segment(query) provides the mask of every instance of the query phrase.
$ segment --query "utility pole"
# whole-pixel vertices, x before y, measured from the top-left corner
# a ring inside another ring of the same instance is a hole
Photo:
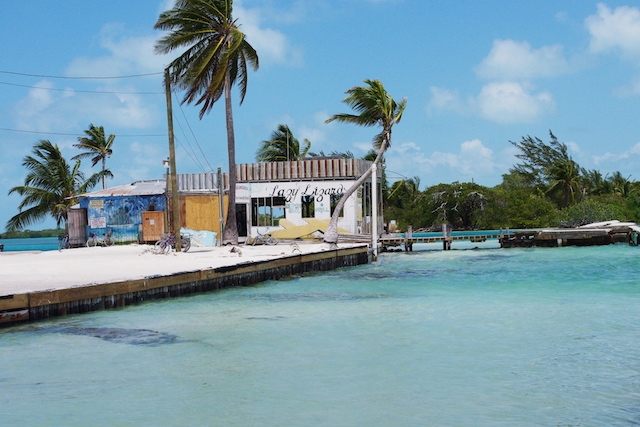
[[[222,172],[220,166],[217,169],[218,193],[219,220],[219,226],[220,234],[217,240],[218,246],[222,246],[222,241],[224,229],[224,209],[223,205],[224,197],[224,192],[223,177]]]
[[[170,174],[171,194],[171,219],[170,223],[172,228],[170,231],[175,237],[175,248],[176,252],[181,252],[180,219],[180,214],[179,197],[177,183],[176,163],[175,154],[173,126],[172,111],[172,97],[169,72],[168,66],[164,71],[166,100],[167,106],[168,131],[169,151]]]

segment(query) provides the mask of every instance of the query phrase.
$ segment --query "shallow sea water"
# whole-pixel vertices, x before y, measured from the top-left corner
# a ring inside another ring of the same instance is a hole
[[[383,254],[375,264],[190,297],[0,329],[0,419],[4,425],[65,426],[103,425],[334,426],[624,426],[640,425],[640,248],[617,245],[604,247],[536,249],[483,249]]]

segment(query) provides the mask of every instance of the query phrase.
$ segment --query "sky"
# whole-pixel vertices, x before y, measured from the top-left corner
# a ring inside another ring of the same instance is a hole
[[[475,182],[492,188],[517,161],[514,143],[529,135],[549,142],[549,131],[569,147],[569,153],[583,168],[599,170],[604,176],[616,171],[640,181],[640,44],[640,5],[629,1],[545,0],[527,2],[476,0],[235,0],[233,14],[259,56],[260,68],[249,73],[247,94],[241,106],[237,90],[232,93],[237,163],[253,163],[260,141],[267,140],[279,124],[287,124],[298,139],[310,139],[313,152],[351,151],[358,158],[367,152],[378,129],[324,121],[335,113],[353,113],[343,101],[346,91],[368,79],[379,79],[393,99],[408,99],[402,120],[393,129],[392,144],[386,155],[386,170],[390,181],[419,177],[421,190],[438,183]],[[161,12],[172,7],[172,0],[64,0],[31,0],[27,2],[0,0],[0,92],[0,231],[17,210],[22,197],[8,193],[11,188],[23,184],[27,173],[21,163],[41,138],[58,144],[67,160],[80,152],[73,146],[91,123],[116,136],[107,166],[114,174],[108,187],[146,179],[161,179],[165,171],[162,160],[168,158],[167,109],[161,72],[179,54],[155,55],[153,46],[163,33],[152,28]],[[198,106],[181,103],[183,94],[178,91],[172,95],[178,173],[195,173],[227,168],[225,119],[223,100],[200,120]],[[27,227],[37,229],[56,226],[52,219]],[[86,174],[97,172],[86,159],[82,168]]]

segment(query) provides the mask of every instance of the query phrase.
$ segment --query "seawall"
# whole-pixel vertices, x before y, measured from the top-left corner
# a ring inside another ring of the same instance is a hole
[[[305,273],[327,271],[339,268],[365,264],[369,262],[368,246],[357,246],[348,248],[289,256],[262,261],[253,261],[213,268],[106,283],[50,290],[26,292],[0,296],[0,326],[10,325],[18,323],[99,310],[117,308],[153,300],[184,296],[237,286],[247,286],[270,280],[278,280],[282,278]]]

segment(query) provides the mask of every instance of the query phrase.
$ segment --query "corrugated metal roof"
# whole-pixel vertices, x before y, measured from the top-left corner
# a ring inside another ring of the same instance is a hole
[[[79,195],[78,197],[95,198],[101,197],[126,196],[160,195],[165,193],[166,185],[166,181],[162,180],[150,180],[146,181],[138,181],[130,184],[113,187]]]

